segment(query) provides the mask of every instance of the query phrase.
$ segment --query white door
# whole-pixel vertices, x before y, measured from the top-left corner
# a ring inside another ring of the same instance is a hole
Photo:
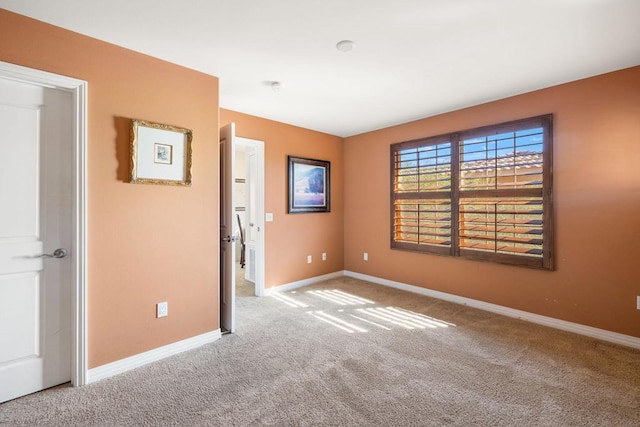
[[[235,124],[232,123],[220,129],[220,292],[221,328],[231,333],[235,333],[235,254],[234,217],[233,182],[234,149],[233,142],[235,135]]]
[[[0,205],[0,403],[71,380],[72,319],[72,254],[57,249],[70,249],[72,244],[73,172],[73,100],[71,92],[43,87],[0,78]],[[42,257],[54,253],[60,258]]]

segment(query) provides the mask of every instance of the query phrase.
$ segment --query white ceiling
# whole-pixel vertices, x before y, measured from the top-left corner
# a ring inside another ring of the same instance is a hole
[[[640,64],[640,0],[226,0],[0,0],[0,7],[219,77],[221,107],[340,136],[348,136]],[[346,54],[335,49],[336,42],[345,39],[353,40],[356,48]],[[282,89],[275,93],[265,82],[282,81]]]

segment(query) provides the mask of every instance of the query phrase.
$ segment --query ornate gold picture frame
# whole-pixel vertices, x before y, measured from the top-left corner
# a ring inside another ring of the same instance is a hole
[[[191,168],[192,164],[192,130],[168,125],[133,119],[131,122],[130,143],[131,160],[130,179],[131,183],[190,186],[192,182]]]

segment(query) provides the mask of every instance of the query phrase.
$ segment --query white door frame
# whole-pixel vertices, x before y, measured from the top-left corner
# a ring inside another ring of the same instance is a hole
[[[87,384],[86,289],[86,250],[87,246],[86,217],[86,187],[87,101],[87,82],[73,78],[50,73],[0,61],[0,78],[70,92],[72,96],[73,138],[73,173],[72,196],[73,200],[72,223],[73,230],[71,251],[72,273],[72,353],[71,380],[73,386],[81,386]]]
[[[265,199],[265,185],[264,164],[265,160],[264,141],[235,136],[233,139],[234,150],[236,146],[242,146],[249,147],[255,150],[256,158],[256,182],[254,183],[256,190],[256,202],[254,207],[255,213],[257,233],[256,234],[255,252],[256,256],[255,261],[255,295],[261,297],[265,295]],[[233,165],[234,170],[236,165]]]

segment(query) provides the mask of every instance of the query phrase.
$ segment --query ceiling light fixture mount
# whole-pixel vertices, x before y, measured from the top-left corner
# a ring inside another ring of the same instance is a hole
[[[336,45],[336,49],[342,52],[348,52],[354,49],[355,44],[353,41],[349,40],[341,40],[343,41],[339,41]]]
[[[279,92],[280,91],[282,87],[282,83],[278,81],[272,81],[270,84],[271,89],[275,92]]]

